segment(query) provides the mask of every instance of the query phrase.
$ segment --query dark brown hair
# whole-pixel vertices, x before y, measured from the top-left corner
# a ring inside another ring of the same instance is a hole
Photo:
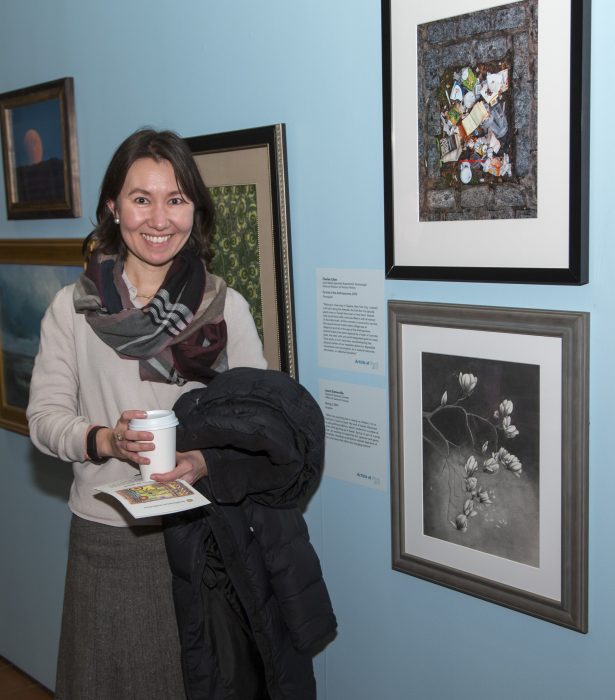
[[[214,205],[189,148],[179,135],[171,131],[159,131],[149,128],[143,128],[136,131],[122,142],[112,157],[102,181],[96,213],[97,223],[96,227],[84,241],[83,249],[87,259],[91,250],[95,249],[105,253],[118,254],[124,259],[127,251],[121,236],[119,226],[114,223],[114,218],[107,205],[109,201],[116,201],[124,184],[128,170],[139,159],[150,158],[158,162],[165,160],[169,161],[174,171],[180,191],[194,204],[194,220],[193,229],[185,247],[207,262],[211,260],[212,255],[210,245],[215,215]]]

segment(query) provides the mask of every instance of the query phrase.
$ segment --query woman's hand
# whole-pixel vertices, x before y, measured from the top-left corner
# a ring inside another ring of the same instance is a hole
[[[169,472],[163,473],[155,473],[151,475],[151,479],[160,482],[166,482],[181,479],[190,484],[193,484],[208,473],[205,458],[200,450],[195,450],[182,453],[178,452],[176,457],[177,463],[175,469]]]
[[[152,432],[129,430],[128,425],[133,418],[147,418],[147,412],[139,410],[127,410],[123,411],[114,428],[104,428],[97,433],[96,439],[98,454],[102,457],[112,457],[124,461],[130,461],[137,464],[150,464],[150,459],[137,453],[154,450],[153,436]]]

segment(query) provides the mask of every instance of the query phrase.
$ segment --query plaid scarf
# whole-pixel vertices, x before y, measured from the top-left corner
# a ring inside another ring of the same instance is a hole
[[[205,271],[204,262],[186,250],[182,250],[175,258],[160,288],[152,299],[142,309],[134,307],[122,275],[124,263],[115,256],[94,252],[85,270],[76,283],[73,300],[76,312],[85,314],[87,322],[102,341],[116,351],[121,358],[139,359],[140,379],[182,385],[191,380],[206,383],[218,373],[228,368],[226,353],[227,329],[223,314],[226,294],[226,283],[220,278]]]

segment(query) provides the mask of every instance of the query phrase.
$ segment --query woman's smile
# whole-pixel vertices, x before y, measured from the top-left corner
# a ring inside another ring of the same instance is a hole
[[[148,243],[155,245],[161,245],[167,243],[171,238],[172,234],[167,234],[163,236],[147,234],[143,233],[142,236]]]

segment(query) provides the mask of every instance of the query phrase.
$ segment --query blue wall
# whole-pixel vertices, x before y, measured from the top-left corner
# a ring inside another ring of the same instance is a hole
[[[0,92],[69,75],[75,78],[83,215],[79,220],[7,222],[3,198],[0,204],[0,237],[82,237],[89,229],[101,176],[112,151],[123,137],[142,124],[173,128],[187,136],[286,122],[297,325],[301,380],[316,395],[321,376],[352,382],[354,377],[317,368],[316,267],[383,268],[383,231],[380,3],[376,0],[224,0],[177,0],[174,4],[157,0],[22,0],[3,4],[0,13]],[[610,129],[615,111],[611,64],[615,11],[609,0],[593,0],[593,54],[591,239],[590,284],[582,288],[411,282],[386,282],[386,298],[591,311],[591,417],[589,634],[581,635],[390,570],[390,495],[326,478],[308,513],[312,536],[320,553],[340,624],[339,638],[316,660],[320,698],[329,700],[468,699],[612,698],[615,685],[615,598],[612,593],[615,569],[611,531],[615,483],[609,438],[615,384],[611,349],[615,342],[612,302],[615,297],[615,237],[611,234],[613,166]],[[36,455],[25,438],[0,429],[1,504],[0,513],[0,653],[48,685],[53,685],[69,515],[64,504],[71,467]],[[562,72],[562,104],[552,106],[554,116],[565,114],[565,76]]]

